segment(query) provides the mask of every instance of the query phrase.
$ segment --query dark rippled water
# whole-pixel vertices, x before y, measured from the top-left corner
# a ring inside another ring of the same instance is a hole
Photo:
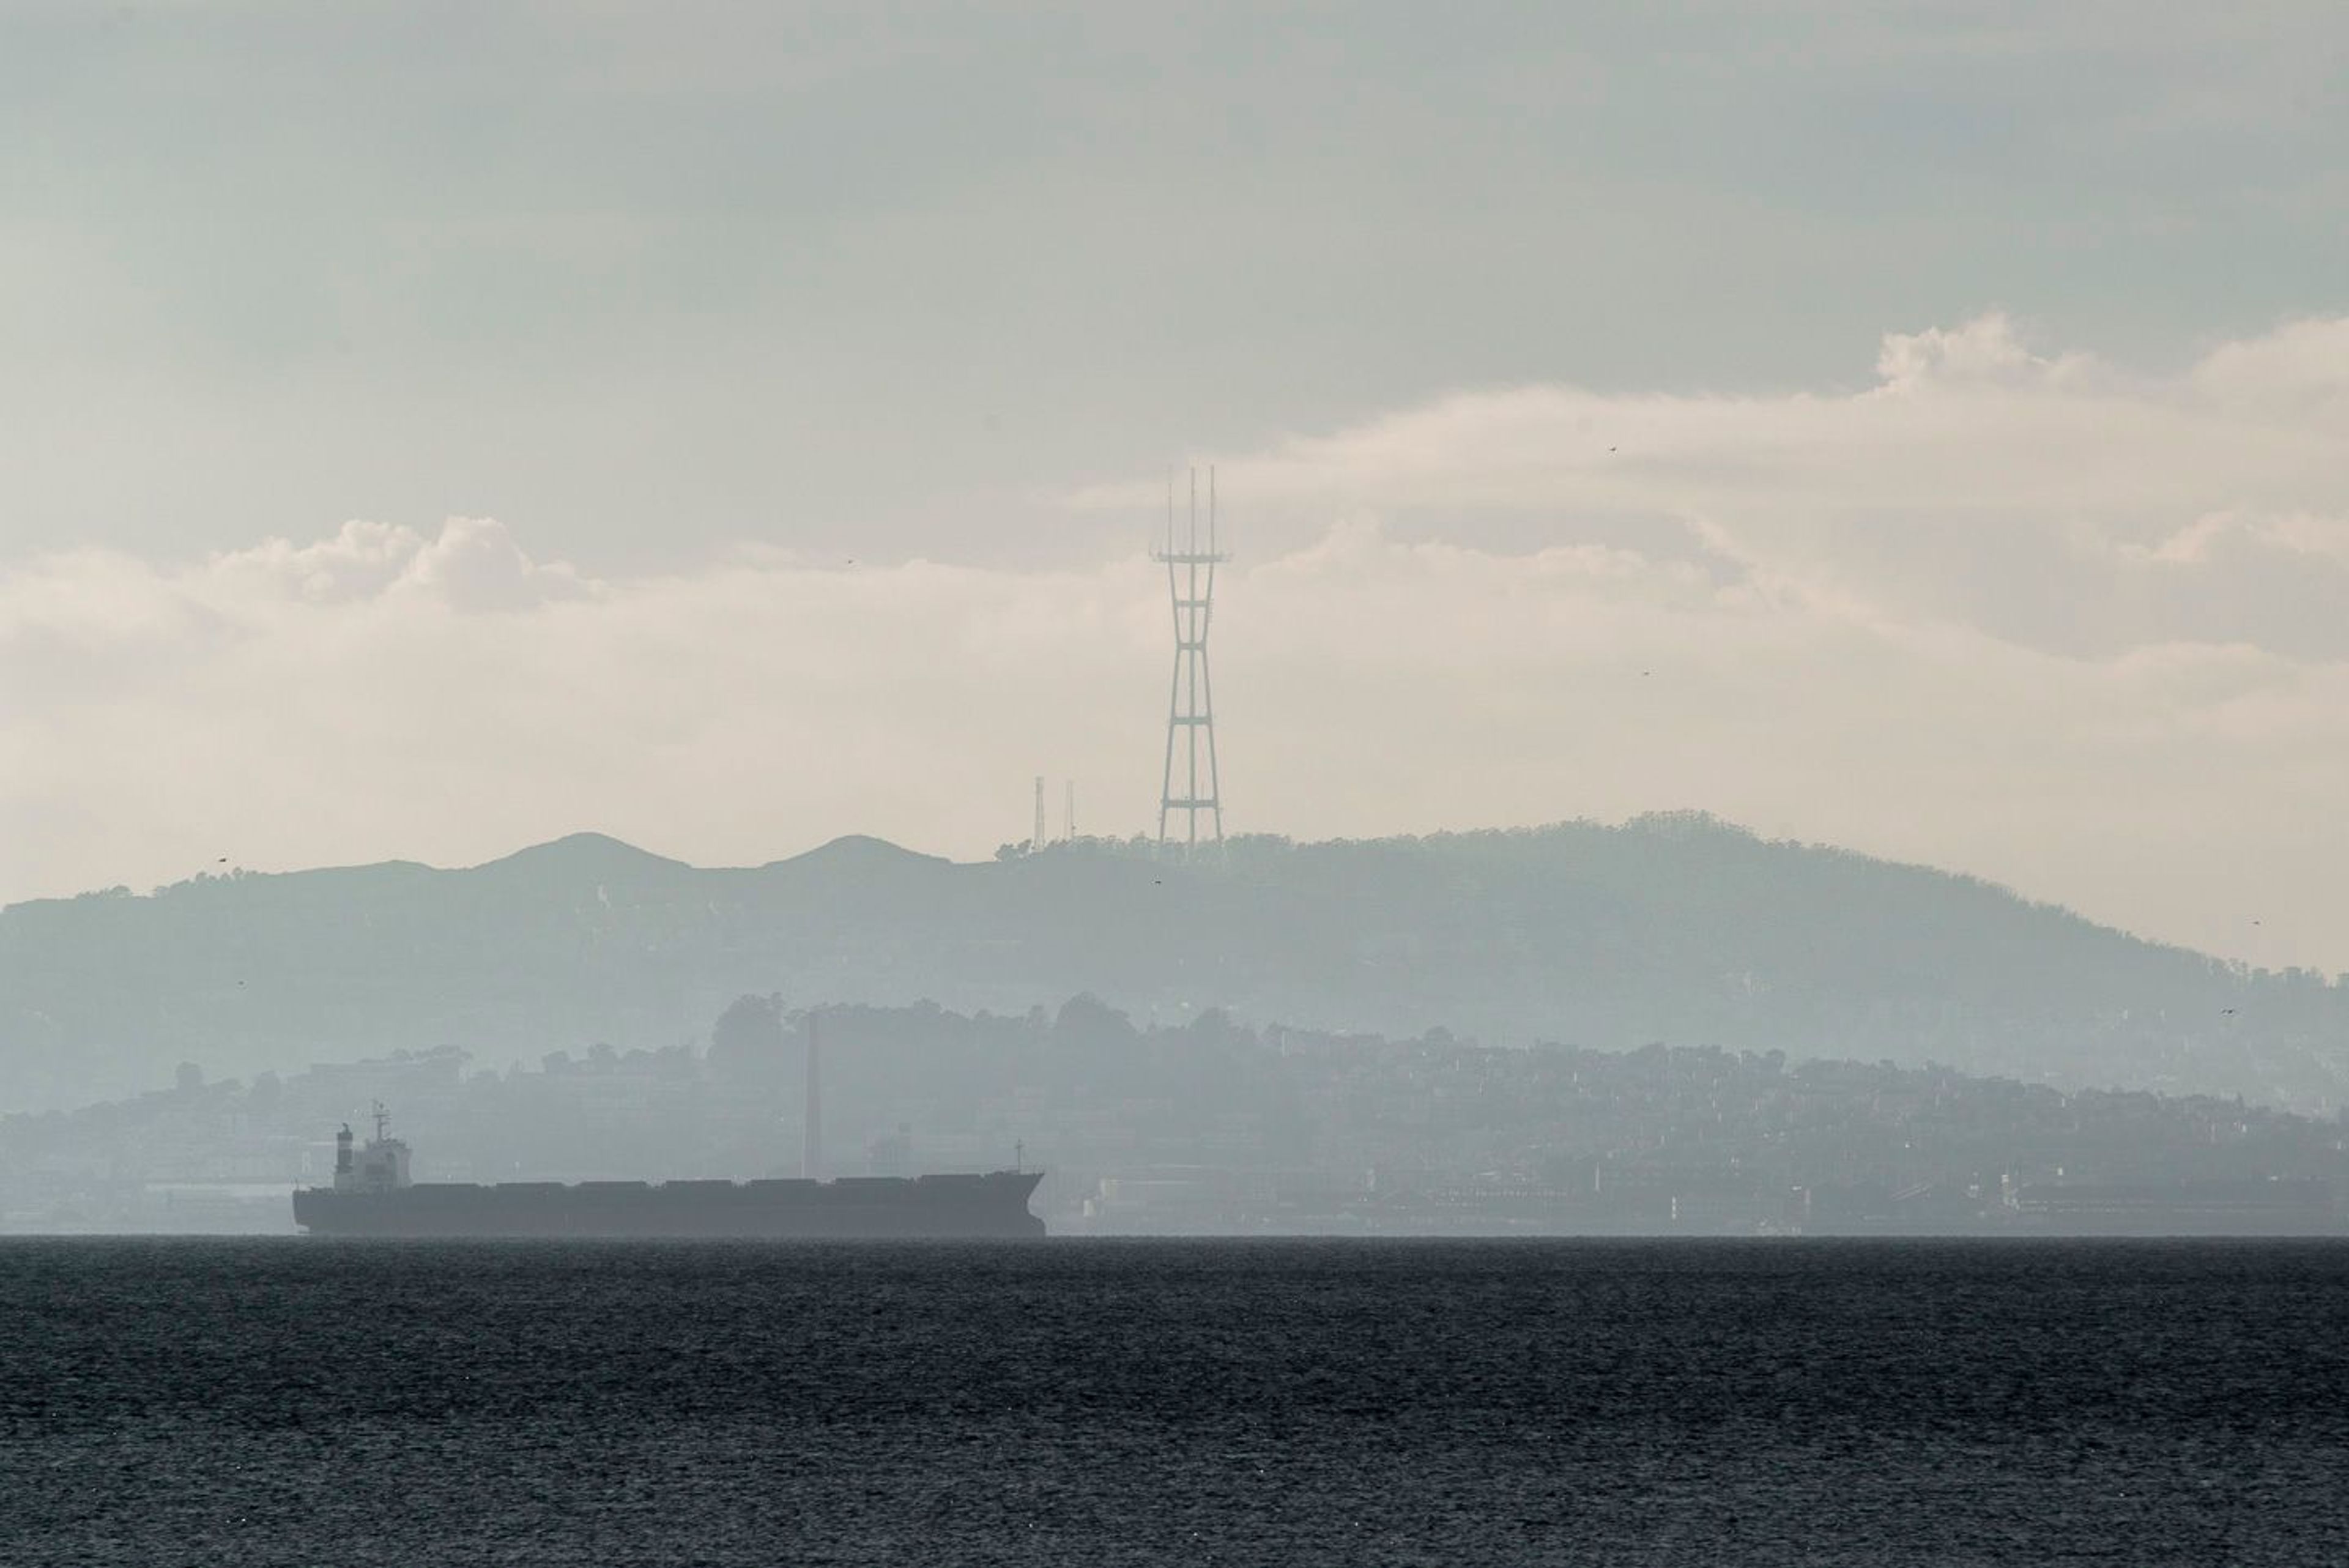
[[[0,1563],[2349,1563],[2349,1247],[2318,1244],[1050,1242],[1023,1245],[756,1246],[19,1241],[0,1248]]]

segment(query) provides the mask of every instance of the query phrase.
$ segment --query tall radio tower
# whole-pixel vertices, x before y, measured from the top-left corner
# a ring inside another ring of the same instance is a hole
[[[1216,566],[1230,557],[1217,549],[1215,470],[1209,467],[1206,536],[1202,542],[1196,469],[1190,470],[1187,530],[1177,541],[1173,477],[1169,476],[1165,542],[1152,556],[1166,565],[1175,639],[1158,841],[1162,852],[1169,843],[1170,824],[1177,812],[1184,815],[1182,843],[1194,851],[1201,841],[1201,814],[1208,815],[1213,843],[1220,847],[1224,838],[1207,649]]]

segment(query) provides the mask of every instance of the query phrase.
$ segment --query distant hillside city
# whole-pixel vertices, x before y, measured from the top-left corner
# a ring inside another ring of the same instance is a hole
[[[1055,1233],[1579,1233],[1784,1234],[2349,1231],[2349,1118],[2315,1119],[2230,1099],[2055,1089],[1952,1071],[1654,1044],[1630,1052],[1483,1046],[1437,1030],[1407,1039],[1241,1024],[1213,1010],[1180,1025],[1143,1026],[1090,995],[1011,1016],[930,1007],[791,1009],[780,997],[743,995],[694,1044],[623,1050],[605,1043],[500,1071],[451,1046],[233,1082],[182,1064],[172,1087],[76,1111],[0,1117],[0,1229],[21,1231],[289,1231],[288,1189],[326,1179],[336,1127],[384,1105],[412,1147],[420,1181],[749,1178],[801,1172],[806,1038],[821,1023],[825,1175],[1040,1166],[1049,1172],[1035,1206]]]
[[[1634,1050],[1651,1043],[1807,1059],[1891,1060],[2075,1090],[2113,1086],[2217,1096],[2329,1116],[2349,1097],[2349,988],[2309,971],[2261,971],[2132,938],[1980,881],[1813,846],[1769,841],[1699,814],[1668,814],[1628,822],[1317,844],[1241,836],[1216,855],[1163,857],[1148,843],[1099,839],[1006,847],[994,861],[961,865],[856,838],[757,868],[698,869],[590,834],[463,870],[400,863],[277,875],[210,874],[141,895],[124,888],[0,909],[0,1111],[67,1108],[151,1089],[185,1060],[236,1078],[450,1044],[499,1069],[603,1040],[627,1050],[691,1045],[735,997],[779,992],[804,1004],[914,1005],[1019,1015],[1038,1002],[1090,993],[1146,1024],[1177,1024],[1216,1007],[1249,1024],[1409,1039],[1438,1027],[1490,1046]]]
[[[280,875],[211,874],[142,895],[121,889],[0,909],[0,1224],[17,1229],[285,1229],[287,1188],[316,1178],[336,1127],[388,1105],[426,1180],[742,1178],[798,1170],[804,1031],[824,1023],[829,1169],[841,1175],[1042,1164],[1038,1208],[1060,1230],[1834,1230],[2128,1229],[2158,1210],[2184,1228],[2333,1228],[2342,1204],[2349,986],[2307,971],[2264,972],[2137,940],[1972,879],[1755,836],[1700,815],[1319,845],[1251,836],[1194,857],[1109,839],[1008,846],[990,862],[959,865],[857,838],[759,868],[697,869],[589,834],[459,871],[403,863]]]

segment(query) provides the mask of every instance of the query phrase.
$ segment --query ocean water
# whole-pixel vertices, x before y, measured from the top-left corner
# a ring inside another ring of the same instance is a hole
[[[1024,1244],[561,1244],[49,1241],[0,1242],[0,1564],[1560,1563],[1598,1564],[2349,1563],[2349,1245],[2318,1243],[1050,1241]]]

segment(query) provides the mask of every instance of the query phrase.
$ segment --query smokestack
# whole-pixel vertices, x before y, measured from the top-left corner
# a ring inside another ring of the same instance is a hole
[[[820,1071],[820,1014],[811,1010],[807,1018],[806,1063],[802,1158],[802,1177],[812,1180],[822,1180]]]

